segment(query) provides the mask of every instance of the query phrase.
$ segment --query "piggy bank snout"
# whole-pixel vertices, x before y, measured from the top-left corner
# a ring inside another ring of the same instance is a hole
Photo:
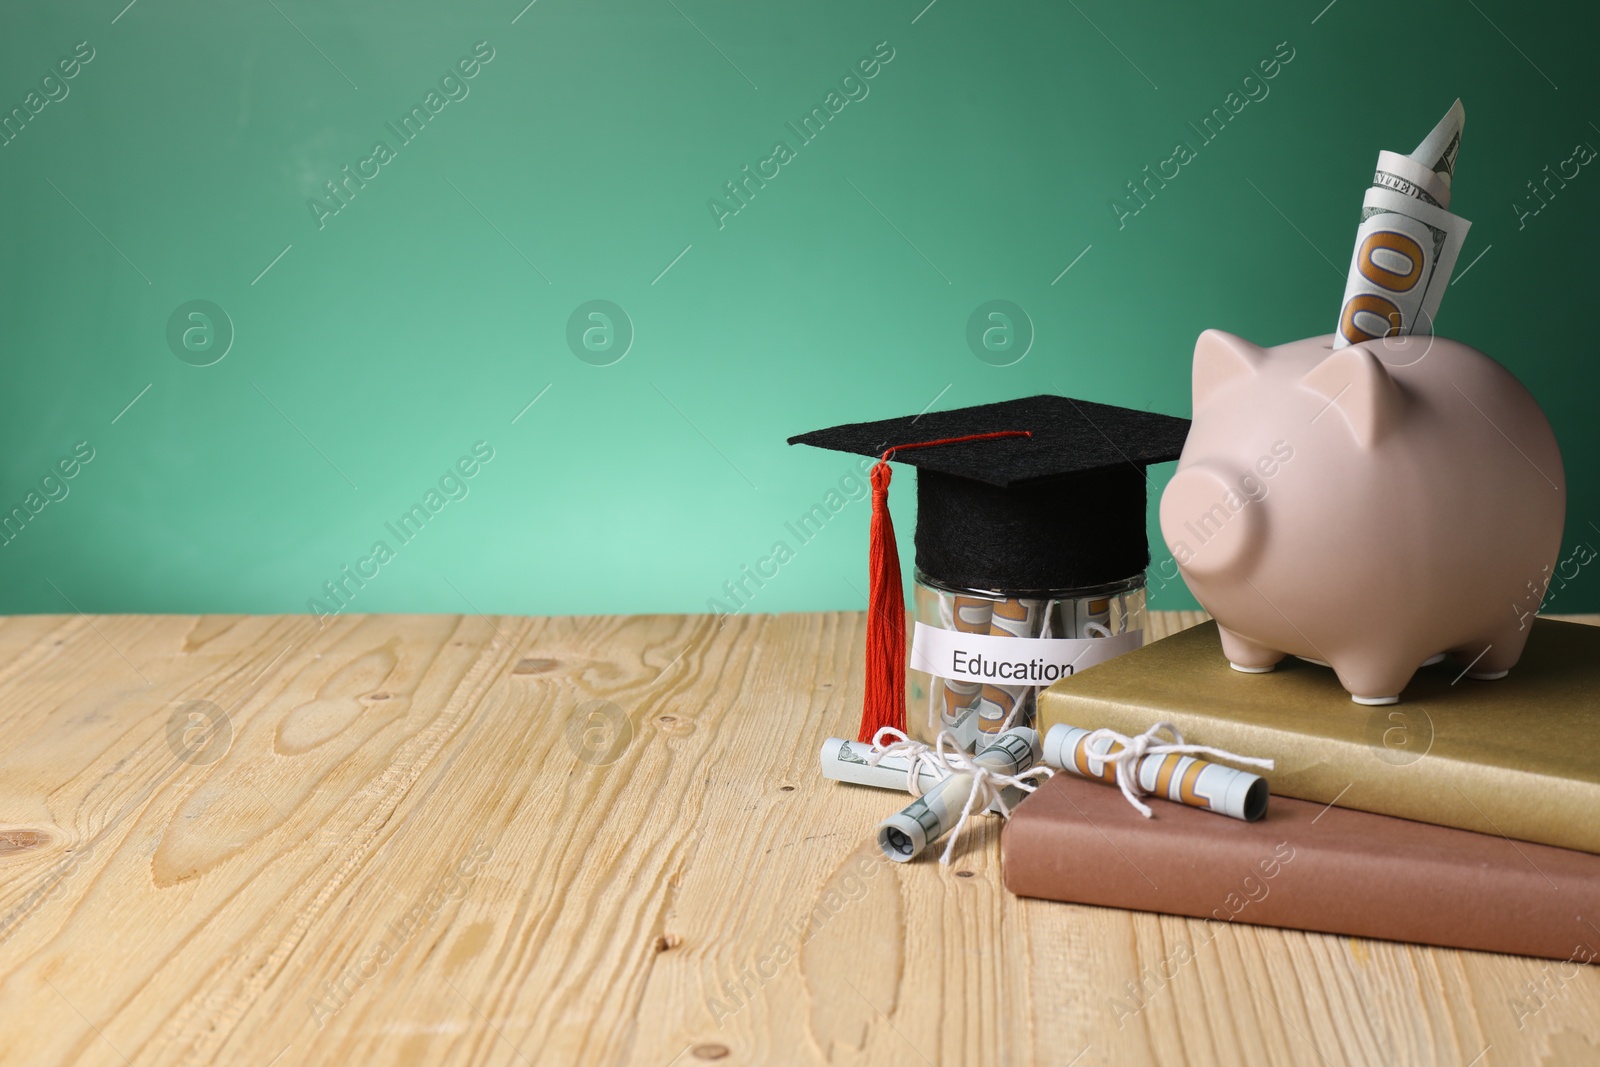
[[[1163,537],[1177,564],[1190,574],[1202,576],[1245,573],[1252,564],[1264,540],[1265,526],[1264,502],[1248,490],[1258,483],[1244,470],[1234,470],[1224,463],[1208,461],[1188,465],[1174,474],[1162,496],[1159,512]]]

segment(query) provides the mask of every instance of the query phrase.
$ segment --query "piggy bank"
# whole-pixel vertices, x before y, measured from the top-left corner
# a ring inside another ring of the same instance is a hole
[[[1432,335],[1376,339],[1333,351],[1331,335],[1264,349],[1234,335],[1210,329],[1198,338],[1193,365],[1193,423],[1176,470],[1159,504],[1164,541],[1198,601],[1217,620],[1224,655],[1239,672],[1267,672],[1288,654],[1330,666],[1358,704],[1393,704],[1420,665],[1448,655],[1470,679],[1502,678],[1519,660],[1559,551],[1567,499],[1562,461],[1549,423],[1528,391],[1504,367],[1467,345]]]

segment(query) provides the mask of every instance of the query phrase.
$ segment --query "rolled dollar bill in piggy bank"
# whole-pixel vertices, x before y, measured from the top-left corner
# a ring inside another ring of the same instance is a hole
[[[1505,367],[1467,345],[1438,336],[1382,337],[1334,350],[1332,334],[1265,349],[1224,331],[1208,330],[1198,338],[1193,365],[1193,423],[1176,470],[1160,501],[1160,523],[1166,544],[1198,601],[1217,620],[1223,652],[1235,670],[1268,672],[1288,654],[1326,664],[1359,704],[1393,704],[1422,663],[1446,654],[1472,679],[1499,679],[1517,664],[1560,547],[1567,490],[1560,451],[1548,421],[1530,394]]]

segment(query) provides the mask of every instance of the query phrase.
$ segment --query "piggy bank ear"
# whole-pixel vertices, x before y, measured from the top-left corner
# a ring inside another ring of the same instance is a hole
[[[1239,337],[1221,330],[1209,329],[1201,334],[1196,343],[1192,377],[1193,407],[1196,412],[1221,387],[1233,380],[1255,374],[1264,357],[1263,349]]]
[[[1363,346],[1356,345],[1340,349],[1326,358],[1302,378],[1302,383],[1327,400],[1321,411],[1313,420],[1331,416],[1329,409],[1336,407],[1363,448],[1370,448],[1399,421],[1403,398],[1398,387],[1381,361]]]

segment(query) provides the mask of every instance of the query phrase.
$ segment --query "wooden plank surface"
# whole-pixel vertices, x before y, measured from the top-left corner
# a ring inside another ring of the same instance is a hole
[[[823,737],[851,732],[861,692],[862,615],[844,613],[733,618],[352,616],[318,627],[309,617],[14,617],[0,625],[0,1063],[120,1065],[769,1064],[1568,1064],[1600,1059],[1600,972],[1539,961],[1238,926],[1210,935],[1199,921],[1015,899],[1000,888],[996,820],[982,819],[953,864],[888,865],[870,848],[870,827],[899,804],[894,795],[820,781],[816,753]],[[1155,613],[1157,634],[1204,617]]]

